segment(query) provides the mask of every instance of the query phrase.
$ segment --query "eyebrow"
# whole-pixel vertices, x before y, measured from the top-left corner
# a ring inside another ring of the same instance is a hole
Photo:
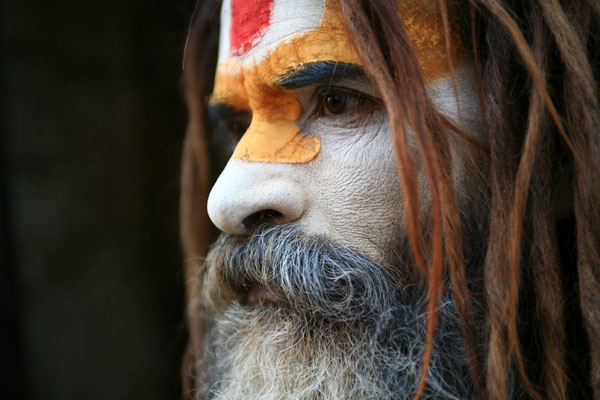
[[[354,64],[344,63],[333,61],[322,61],[305,64],[280,78],[275,82],[284,89],[296,89],[313,84],[324,84],[347,79],[367,79],[364,70],[361,66]]]

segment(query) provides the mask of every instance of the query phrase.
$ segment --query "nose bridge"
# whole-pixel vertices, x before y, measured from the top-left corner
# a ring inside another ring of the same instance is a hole
[[[317,137],[301,133],[296,120],[266,116],[261,110],[253,113],[252,121],[248,129],[242,137],[231,158],[247,161],[273,163],[306,163],[312,161],[319,153],[321,149],[321,142]]]
[[[301,217],[305,210],[307,199],[305,190],[291,175],[291,170],[294,166],[282,164],[248,162],[231,158],[209,194],[207,207],[209,216],[215,225],[223,232],[234,234],[247,234],[251,228],[246,222],[253,216],[264,212],[270,216],[277,215],[276,222],[281,223],[293,222]]]

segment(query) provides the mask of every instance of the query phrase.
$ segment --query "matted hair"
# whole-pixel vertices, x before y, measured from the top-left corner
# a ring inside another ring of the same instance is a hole
[[[339,0],[345,24],[371,81],[381,94],[390,122],[402,190],[411,248],[417,267],[429,278],[428,350],[432,348],[436,323],[436,310],[443,287],[442,276],[447,268],[466,343],[472,376],[479,399],[509,399],[508,378],[514,370],[522,386],[534,399],[600,398],[600,114],[598,85],[600,70],[600,0],[439,0],[439,8],[445,28],[447,52],[451,52],[450,32],[459,27],[463,46],[473,55],[479,97],[488,144],[478,143],[440,114],[427,96],[423,77],[411,43],[393,1]],[[211,93],[216,63],[219,17],[217,0],[203,1],[190,30],[184,73],[189,119],[182,160],[181,213],[181,233],[186,259],[187,300],[191,311],[196,309],[201,288],[195,277],[198,257],[204,256],[215,233],[205,210],[208,193],[225,160],[210,151],[206,118],[206,97]],[[461,135],[465,146],[476,146],[489,164],[489,173],[481,182],[489,193],[488,232],[483,265],[487,336],[478,337],[471,305],[473,295],[465,271],[464,247],[457,193],[452,173],[448,135]],[[414,134],[431,190],[431,225],[425,240],[419,212],[419,196],[415,168],[408,143],[408,127]],[[202,347],[203,328],[200,316],[190,311],[188,318],[190,338],[183,369],[184,393],[191,393],[197,366],[191,359]],[[426,384],[426,371],[422,373],[418,394]]]

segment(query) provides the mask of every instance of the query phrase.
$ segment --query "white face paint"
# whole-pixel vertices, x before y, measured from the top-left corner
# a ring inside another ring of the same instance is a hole
[[[382,262],[395,241],[402,235],[405,224],[402,195],[387,117],[379,95],[366,79],[343,79],[332,84],[336,87],[326,94],[327,85],[313,84],[293,89],[295,97],[301,105],[301,111],[297,124],[303,134],[315,137],[321,142],[320,151],[314,159],[297,163],[247,161],[241,158],[235,158],[230,160],[211,191],[208,201],[208,213],[214,224],[223,232],[239,235],[252,233],[252,222],[260,221],[260,212],[277,213],[275,223],[291,223],[307,234],[320,235],[363,254],[376,262]],[[258,59],[267,59],[276,53],[278,47],[315,29],[314,21],[322,16],[324,7],[307,0],[305,6],[294,1],[296,13],[306,9],[309,17],[303,25],[297,14],[288,21],[275,12],[285,1],[275,1],[270,26],[247,54],[254,61],[248,66],[246,55],[237,60],[231,55],[226,42],[221,42],[219,65],[237,65],[237,72],[243,75],[246,68],[255,68]],[[463,60],[457,71],[457,97],[449,75],[441,76],[429,83],[428,94],[443,113],[473,135],[480,136],[480,113],[476,97],[474,74],[470,60]],[[465,141],[451,138],[454,174],[458,186],[469,178],[463,162]],[[347,108],[337,114],[331,114],[323,102],[334,96],[347,100]],[[421,166],[416,162],[421,193],[427,193],[426,179]],[[226,22],[221,36],[227,41],[231,29]],[[303,59],[289,60],[290,65],[302,65]],[[223,14],[227,21],[229,11],[226,7]],[[247,85],[244,92],[251,97],[250,89]],[[261,112],[250,105],[250,112]],[[339,61],[325,57],[322,61]],[[422,201],[426,208],[428,201],[425,197]]]
[[[226,65],[231,66],[238,64],[257,64],[265,58],[269,52],[274,50],[284,41],[289,41],[296,37],[317,29],[323,17],[324,9],[323,0],[280,0],[272,2],[268,27],[264,31],[259,30],[253,35],[245,35],[252,47],[242,54],[238,54],[235,47],[231,45],[232,24],[236,23],[232,19],[232,0],[224,0],[221,9],[221,21],[218,64],[221,68]],[[269,7],[270,1],[262,1],[264,7]],[[255,5],[262,2],[254,1]]]

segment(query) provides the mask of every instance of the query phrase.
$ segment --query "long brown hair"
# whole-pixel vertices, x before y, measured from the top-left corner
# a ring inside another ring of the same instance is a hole
[[[600,396],[600,116],[598,82],[600,71],[600,2],[593,0],[471,0],[462,2],[439,0],[439,7],[446,32],[446,50],[451,53],[449,35],[458,29],[464,45],[473,56],[487,141],[484,146],[438,113],[426,94],[422,74],[394,1],[338,0],[349,32],[369,76],[381,94],[390,121],[408,224],[408,234],[415,263],[428,278],[430,295],[425,366],[419,386],[419,394],[426,384],[426,368],[435,334],[437,302],[443,289],[442,276],[447,268],[467,347],[474,385],[480,399],[509,399],[508,378],[515,370],[522,386],[532,398],[564,399],[572,397]],[[182,164],[181,229],[187,268],[190,340],[184,363],[184,394],[193,389],[194,368],[203,368],[194,355],[201,353],[202,339],[201,312],[196,305],[200,288],[193,276],[212,236],[205,204],[212,180],[222,166],[208,150],[205,99],[210,94],[214,77],[218,23],[218,2],[204,1],[191,28],[184,73],[189,119]],[[449,135],[460,135],[465,145],[479,148],[490,168],[484,185],[489,192],[488,235],[483,266],[487,329],[484,335],[477,331],[471,304],[474,294],[465,272],[465,255],[457,192],[452,176]],[[418,185],[407,134],[409,126],[414,133],[431,191],[431,221],[426,242],[420,217]]]

